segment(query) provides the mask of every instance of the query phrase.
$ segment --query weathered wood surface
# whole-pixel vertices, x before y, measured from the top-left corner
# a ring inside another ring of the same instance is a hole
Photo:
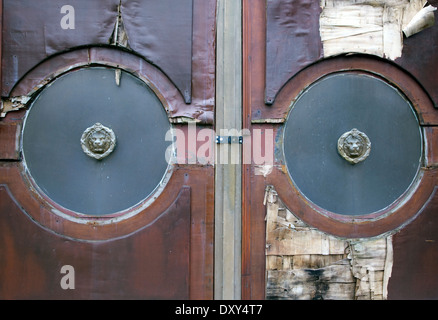
[[[362,70],[381,75],[391,83],[395,84],[406,94],[416,110],[420,123],[425,128],[427,143],[427,167],[419,189],[397,214],[390,214],[369,223],[351,223],[332,219],[312,210],[291,186],[289,178],[285,172],[284,163],[274,164],[271,174],[261,174],[256,165],[243,165],[242,257],[242,298],[247,299],[263,299],[266,295],[266,278],[271,270],[283,270],[283,265],[288,268],[323,268],[325,264],[344,259],[345,255],[267,255],[265,229],[266,207],[261,201],[266,185],[274,185],[282,200],[300,219],[324,232],[343,237],[369,238],[401,228],[388,242],[394,246],[394,263],[391,269],[391,246],[387,247],[386,267],[382,281],[389,282],[388,289],[382,287],[382,297],[386,293],[388,298],[437,298],[437,242],[432,242],[437,229],[436,207],[438,196],[433,191],[436,184],[436,152],[433,148],[436,137],[437,114],[432,102],[437,106],[438,92],[435,87],[438,72],[435,46],[438,42],[438,24],[408,38],[403,38],[402,56],[392,61],[371,55],[351,54],[351,49],[338,56],[324,59],[299,70],[281,88],[272,105],[266,105],[266,98],[267,24],[269,20],[266,0],[243,0],[243,121],[245,129],[273,128],[275,133],[285,119],[292,101],[301,91],[320,77],[342,70]],[[383,3],[383,0],[337,0],[330,3],[341,5],[358,5]],[[289,59],[297,58],[287,50],[287,46],[278,42],[279,51],[291,65],[295,63]],[[315,50],[322,49],[322,41],[306,43]],[[405,5],[407,1],[384,1],[388,3]],[[289,25],[277,23],[281,30],[286,32]],[[394,24],[399,33],[401,38],[402,27]],[[295,223],[295,233],[302,232]],[[403,16],[403,24],[409,20],[408,16]],[[428,2],[437,7],[437,0]],[[319,25],[320,21],[316,19],[311,21]],[[305,4],[308,0],[295,2]],[[438,12],[434,10],[436,22]],[[362,50],[369,44],[364,42]],[[317,4],[328,3],[322,0]],[[311,261],[320,261],[313,265]],[[370,275],[376,279],[377,274]],[[421,219],[422,223],[415,223]]]
[[[355,287],[354,278],[349,268],[349,263],[348,259],[343,259],[323,268],[314,269],[310,268],[283,270],[268,270],[267,281],[268,299],[287,299],[306,300],[337,299],[350,300],[354,298],[354,289]]]
[[[392,254],[391,237],[384,237],[366,240],[338,238],[324,233],[305,224],[294,216],[290,211],[286,209],[273,188],[268,188],[265,203],[267,207],[266,224],[266,267],[267,273],[266,294],[268,299],[319,300],[381,300],[386,298],[386,290],[392,267]]]
[[[368,1],[346,0],[321,0],[320,32],[325,57],[350,52],[357,52],[371,54],[394,60],[402,55],[403,39],[402,29],[407,26],[416,13],[420,11],[425,3],[425,0],[384,0]]]

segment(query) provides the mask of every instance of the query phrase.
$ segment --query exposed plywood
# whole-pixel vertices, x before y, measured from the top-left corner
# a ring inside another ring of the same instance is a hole
[[[366,53],[383,57],[393,60],[401,56],[403,45],[403,35],[402,30],[425,4],[425,0],[381,0],[371,1],[349,0],[321,0],[322,11],[320,17],[320,32],[325,57],[350,52]]]
[[[267,273],[266,294],[268,299],[292,299],[297,300],[320,299],[349,300],[380,300],[385,299],[387,295],[386,291],[392,268],[392,245],[391,236],[374,239],[345,239],[332,236],[322,232],[305,224],[294,216],[282,203],[273,187],[268,187],[266,191],[265,202],[267,210],[266,219],[266,269]]]
[[[382,238],[377,240],[356,242],[350,242],[348,258],[350,259],[351,269],[356,280],[355,299],[360,300],[380,300],[385,297],[384,292],[386,290],[388,278],[384,276],[390,274],[393,265],[387,262],[392,260],[392,253],[391,238]]]
[[[317,269],[303,269],[281,270],[269,270],[267,275],[269,299],[286,299],[307,300],[314,299],[319,300],[334,299],[351,300],[354,296],[353,294],[355,285],[353,276],[349,270],[349,263],[348,259],[343,259],[326,267]]]

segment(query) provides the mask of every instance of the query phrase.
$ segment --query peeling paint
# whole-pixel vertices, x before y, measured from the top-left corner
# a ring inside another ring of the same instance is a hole
[[[435,22],[435,18],[434,13],[438,8],[431,6],[427,6],[419,11],[413,18],[405,28],[403,28],[403,32],[407,38],[428,28],[433,26]]]
[[[255,175],[263,175],[265,177],[269,175],[272,171],[273,169],[273,165],[254,165]]]
[[[323,44],[324,57],[350,52],[363,53],[375,55],[393,60],[402,56],[403,36],[402,30],[407,23],[422,9],[426,2],[423,0],[396,0],[380,0],[370,1],[348,0],[321,0],[320,33]]]
[[[268,299],[308,300],[383,300],[387,298],[387,288],[392,270],[393,252],[391,235],[382,235],[381,237],[365,239],[347,239],[336,237],[322,232],[304,223],[285,207],[273,186],[269,186],[266,190],[264,203],[267,207],[266,224],[266,270],[267,274],[266,295]]]
[[[30,97],[28,96],[21,96],[17,97],[13,97],[4,100],[2,99],[0,107],[0,116],[1,118],[5,117],[7,113],[12,111],[16,111],[22,108],[24,108],[30,99]]]

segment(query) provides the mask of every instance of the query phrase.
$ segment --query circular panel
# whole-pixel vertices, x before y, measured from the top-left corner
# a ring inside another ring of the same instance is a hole
[[[410,187],[418,174],[422,158],[422,136],[416,116],[409,102],[393,87],[379,78],[368,74],[344,72],[330,75],[319,80],[306,89],[294,103],[289,114],[284,131],[284,154],[289,173],[294,184],[306,198],[321,208],[334,213],[349,216],[357,216],[371,214],[386,208],[402,196]]]
[[[45,195],[62,207],[75,212],[95,216],[107,215],[125,210],[139,203],[150,195],[160,183],[167,171],[168,165],[165,159],[166,146],[163,142],[170,125],[162,104],[153,91],[141,80],[126,72],[122,72],[119,85],[116,84],[114,68],[92,67],[68,73],[57,79],[47,86],[32,103],[25,122],[22,139],[24,160],[33,181]]]

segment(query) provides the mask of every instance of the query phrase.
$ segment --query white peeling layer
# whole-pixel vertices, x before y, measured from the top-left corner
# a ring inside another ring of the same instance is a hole
[[[351,52],[371,54],[387,58],[393,60],[401,56],[403,45],[403,35],[402,30],[423,7],[426,1],[422,0],[371,0],[367,1],[363,0],[321,0],[320,33],[325,57]]]
[[[438,9],[437,8],[432,6],[428,6],[419,11],[413,18],[405,28],[403,28],[403,33],[407,36],[405,37],[409,37],[417,33],[434,25],[435,21],[434,11]]]

